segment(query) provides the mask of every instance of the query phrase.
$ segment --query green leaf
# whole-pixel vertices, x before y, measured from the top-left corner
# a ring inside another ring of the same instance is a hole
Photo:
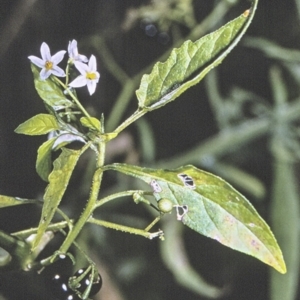
[[[81,117],[80,120],[81,124],[86,127],[94,130],[97,129],[99,132],[101,128],[101,124],[100,122],[97,118],[91,117],[89,118],[85,117]]]
[[[56,120],[54,116],[47,114],[38,114],[18,126],[15,130],[15,132],[20,134],[35,135],[41,135],[46,134],[52,131],[57,130],[59,129],[59,125]]]
[[[49,177],[49,184],[47,187],[44,197],[44,203],[41,217],[36,237],[33,244],[33,249],[37,247],[47,228],[50,223],[63,196],[68,185],[71,176],[79,158],[82,152],[83,151],[77,151],[64,148],[63,147],[61,155],[53,162],[54,168]]]
[[[253,256],[274,268],[281,273],[286,273],[286,268],[281,251],[269,227],[252,206],[249,201],[224,180],[214,175],[191,166],[182,167],[174,170],[150,169],[122,164],[115,164],[105,167],[108,169],[115,170],[138,178],[151,185],[156,199],[167,198],[178,208],[177,217],[186,225],[198,232],[236,250]]]
[[[8,196],[0,195],[0,208],[8,207],[13,206],[25,204],[39,203],[38,202],[37,200],[24,199],[17,197],[12,197]]]
[[[72,106],[72,102],[66,98],[66,97],[62,91],[60,86],[57,85],[50,77],[46,80],[42,80],[40,77],[40,69],[35,66],[36,65],[31,64],[31,68],[34,76],[34,81],[35,87],[40,97],[44,100],[47,105],[51,106],[54,110],[58,110],[63,108]]]
[[[51,160],[52,147],[56,140],[58,138],[56,137],[45,142],[39,147],[37,157],[36,166],[36,170],[39,175],[44,181],[48,182],[48,177],[52,169],[52,158]]]
[[[143,75],[140,86],[136,93],[139,103],[140,108],[146,110],[153,110],[165,105],[175,99],[190,87],[200,82],[209,71],[218,65],[237,44],[246,31],[252,20],[257,4],[257,0],[251,10],[245,11],[242,15],[228,23],[216,31],[203,37],[195,42],[188,40],[179,48],[173,49],[167,61],[163,63],[159,62],[154,65],[153,69],[149,75]]]

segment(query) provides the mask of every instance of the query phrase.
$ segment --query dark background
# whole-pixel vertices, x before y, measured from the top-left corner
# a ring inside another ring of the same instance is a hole
[[[40,56],[39,50],[42,42],[47,42],[53,54],[67,48],[68,40],[77,39],[81,52],[89,56],[95,54],[101,76],[96,93],[89,98],[85,89],[79,89],[79,96],[84,104],[97,118],[102,113],[109,115],[121,86],[108,71],[97,50],[84,41],[93,35],[104,36],[111,53],[123,69],[131,76],[135,74],[172,46],[172,31],[168,32],[170,43],[163,44],[158,41],[157,36],[149,37],[138,23],[128,31],[121,29],[128,9],[150,3],[148,1],[120,0],[63,0],[0,1],[0,194],[29,198],[40,198],[46,185],[35,172],[36,151],[40,144],[45,141],[45,137],[31,137],[15,134],[14,130],[18,125],[34,115],[46,111],[34,88],[28,55]],[[89,228],[92,237],[87,242],[92,247],[98,263],[111,277],[111,291],[99,295],[99,299],[147,299],[151,300],[174,299],[207,299],[185,289],[176,283],[172,275],[163,264],[159,252],[159,241],[150,241],[134,236],[102,229]],[[254,299],[261,300],[268,299],[268,267],[254,259],[226,248],[186,228],[185,239],[190,261],[195,268],[207,281],[220,287],[228,287],[228,295],[221,299]],[[202,83],[188,91],[173,103],[145,116],[153,130],[156,144],[156,160],[167,159],[188,149],[218,132],[213,113],[208,102],[204,85]],[[271,96],[268,78],[269,68],[272,62],[259,51],[244,47],[241,43],[218,68],[220,85],[225,94],[235,85],[250,90],[268,100]],[[298,49],[300,45],[300,26],[294,0],[261,0],[255,18],[248,31],[247,36],[265,37],[283,46]],[[1,274],[3,299],[55,299],[48,292],[52,285],[47,276],[23,272]],[[253,145],[228,155],[229,160],[260,178],[268,189],[271,181],[270,160],[265,140],[258,140]],[[0,229],[11,232],[36,225],[39,219],[39,208],[27,206],[12,209],[7,208],[0,211]],[[74,205],[66,205],[66,209],[75,214],[79,212],[84,199],[77,197],[84,161],[74,176],[67,199],[72,199]],[[127,201],[116,206],[117,214],[133,217],[142,225],[151,215]],[[219,1],[205,0],[194,0],[195,15],[199,23]],[[137,128],[133,125],[127,129],[130,147],[115,159],[122,161],[131,150],[139,152],[139,137]],[[220,22],[220,26],[243,12],[250,5],[246,0],[238,2]],[[250,199],[264,218],[268,219],[268,199],[262,202]],[[133,98],[124,115],[128,115],[136,109],[137,101]],[[110,176],[104,183],[108,189],[116,180]],[[182,35],[188,34],[189,28],[180,26]],[[117,294],[120,298],[108,297]]]

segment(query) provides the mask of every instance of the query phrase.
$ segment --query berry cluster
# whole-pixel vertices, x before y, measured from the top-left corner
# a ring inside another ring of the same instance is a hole
[[[57,274],[52,278],[53,284],[53,290],[52,288],[53,293],[58,300],[77,300],[82,299],[78,296],[83,294],[90,285],[92,275],[91,271],[86,273],[83,277],[81,276],[86,272],[87,268],[83,269],[79,269],[71,278],[67,275],[63,275]],[[98,293],[102,286],[102,278],[98,272],[98,276],[95,277],[91,285],[89,296],[93,296]],[[77,281],[75,280],[81,277],[80,281],[79,281],[75,288],[71,288],[70,281]]]

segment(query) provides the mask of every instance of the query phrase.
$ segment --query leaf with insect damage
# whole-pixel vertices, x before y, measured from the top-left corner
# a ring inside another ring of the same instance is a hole
[[[184,224],[198,232],[236,250],[253,256],[267,264],[273,267],[278,271],[282,273],[286,273],[286,268],[281,251],[274,236],[269,227],[256,211],[249,201],[229,184],[219,177],[189,165],[174,170],[152,169],[138,167],[125,164],[113,164],[105,167],[108,169],[118,171],[138,178],[146,182],[152,187],[154,195],[157,201],[163,198],[168,199],[172,202],[177,211],[177,218]]]

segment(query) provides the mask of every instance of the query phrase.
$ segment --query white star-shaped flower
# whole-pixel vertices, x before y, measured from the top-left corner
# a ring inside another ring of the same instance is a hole
[[[73,39],[71,43],[71,41],[69,41],[68,50],[69,57],[71,62],[73,63],[77,61],[82,62],[88,62],[88,58],[85,56],[78,53],[77,41]]]
[[[42,80],[46,79],[52,74],[59,77],[63,77],[66,76],[64,70],[57,66],[57,64],[61,62],[63,58],[66,51],[63,50],[56,53],[55,55],[51,56],[50,49],[48,45],[44,42],[43,42],[40,49],[42,59],[35,56],[30,56],[28,57],[32,63],[41,68],[40,76]]]
[[[92,55],[89,60],[88,65],[81,62],[77,61],[74,62],[75,66],[81,74],[70,83],[69,86],[76,88],[77,87],[82,87],[86,85],[91,96],[95,92],[96,86],[99,80],[100,76],[99,72],[97,72],[97,66],[96,59],[94,55]]]

